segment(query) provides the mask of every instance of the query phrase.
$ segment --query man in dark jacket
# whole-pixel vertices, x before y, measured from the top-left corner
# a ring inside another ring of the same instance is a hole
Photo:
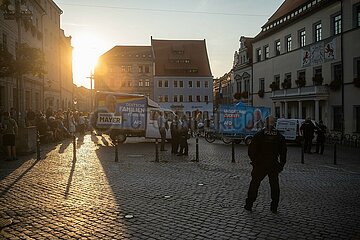
[[[311,118],[307,118],[301,126],[300,129],[302,133],[304,140],[304,152],[307,153],[311,153],[311,151],[312,141],[314,137],[315,127],[311,120]]]
[[[178,116],[175,116],[175,117],[172,122],[170,126],[171,136],[171,142],[172,148],[171,153],[177,154],[178,153],[180,137],[180,132],[181,126],[179,121]]]
[[[248,152],[253,168],[251,175],[252,175],[252,180],[251,180],[246,201],[245,209],[251,212],[253,204],[257,197],[259,187],[262,180],[268,175],[271,189],[271,196],[272,200],[270,209],[274,213],[276,213],[278,207],[280,191],[279,186],[279,174],[283,169],[286,162],[287,147],[286,146],[285,139],[275,128],[275,122],[273,117],[269,116],[266,120],[266,127],[255,134],[250,145],[249,144]],[[280,156],[280,162],[277,160]]]

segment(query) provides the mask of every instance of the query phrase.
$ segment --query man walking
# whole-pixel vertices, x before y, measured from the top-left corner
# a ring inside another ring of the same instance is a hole
[[[179,135],[181,125],[179,120],[178,117],[179,116],[175,116],[172,122],[170,127],[171,135],[171,142],[172,148],[171,153],[177,154],[178,152],[179,147],[180,133]]]
[[[1,123],[1,129],[0,129],[3,134],[3,143],[4,147],[6,147],[8,157],[7,160],[9,161],[13,160],[17,160],[16,151],[16,137],[18,134],[18,127],[16,121],[12,118],[10,117],[10,113],[8,112],[4,112],[3,115],[3,119]]]
[[[253,167],[251,174],[252,178],[250,184],[246,201],[244,208],[249,211],[252,211],[252,206],[258,195],[258,189],[262,180],[268,175],[271,189],[271,196],[272,200],[270,209],[273,213],[277,213],[280,192],[279,185],[279,174],[283,169],[286,162],[287,147],[286,146],[285,139],[275,128],[275,122],[273,117],[269,116],[266,120],[266,124],[265,128],[256,133],[251,142],[248,149],[248,153]],[[280,162],[277,160],[280,156]]]

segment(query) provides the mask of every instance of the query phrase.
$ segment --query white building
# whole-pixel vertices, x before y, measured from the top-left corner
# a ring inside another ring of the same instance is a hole
[[[310,117],[316,121],[323,120],[331,131],[342,131],[351,134],[360,132],[360,90],[359,86],[360,60],[360,0],[350,0],[342,1],[336,0],[285,0],[278,10],[273,14],[253,41],[253,105],[270,106],[277,117],[301,118]],[[264,90],[265,94],[262,98],[258,94],[258,90]]]
[[[155,69],[154,74],[154,100],[158,102],[162,107],[171,109],[180,114],[185,114],[189,117],[192,116],[194,117],[197,112],[201,113],[204,119],[211,117],[213,113],[213,78],[211,72],[207,53],[205,40],[160,40],[150,39],[154,54],[154,65]]]

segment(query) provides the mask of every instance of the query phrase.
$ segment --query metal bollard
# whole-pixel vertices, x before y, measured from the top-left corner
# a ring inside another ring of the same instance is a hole
[[[41,153],[40,146],[40,135],[38,131],[37,133],[36,147],[37,155],[37,160],[40,160],[41,158],[41,156],[40,151]]]
[[[74,133],[73,136],[73,159],[76,160],[76,137]]]
[[[118,162],[118,140],[114,140],[115,146],[115,162]]]
[[[334,146],[334,165],[338,164],[337,163],[337,145],[335,141]]]
[[[304,164],[304,146],[302,143],[301,148],[301,164]]]
[[[199,162],[199,143],[198,134],[196,137],[196,162]]]
[[[232,163],[235,163],[235,146],[234,148],[235,145],[233,140],[232,143]]]
[[[158,139],[155,139],[155,162],[159,162],[159,154],[158,143]]]

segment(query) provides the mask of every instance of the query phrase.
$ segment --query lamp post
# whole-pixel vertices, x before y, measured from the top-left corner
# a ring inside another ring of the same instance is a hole
[[[94,111],[93,110],[93,87],[94,73],[93,75],[92,70],[90,70],[90,76],[86,78],[89,78],[90,80],[90,112]]]
[[[31,20],[32,18],[32,13],[27,7],[24,3],[23,5],[21,0],[14,0],[14,5],[13,5],[9,2],[6,6],[5,4],[4,15],[4,19],[7,20],[15,20],[17,24],[17,38],[18,42],[16,50],[16,60],[19,60],[19,51],[21,44],[21,20],[23,19],[27,20]],[[17,69],[16,80],[17,104],[16,102],[17,114],[17,119],[20,123],[20,113],[23,112],[23,108],[22,101],[23,103],[22,90],[22,74],[20,73],[20,69]],[[22,115],[22,119],[23,117],[25,115]]]

